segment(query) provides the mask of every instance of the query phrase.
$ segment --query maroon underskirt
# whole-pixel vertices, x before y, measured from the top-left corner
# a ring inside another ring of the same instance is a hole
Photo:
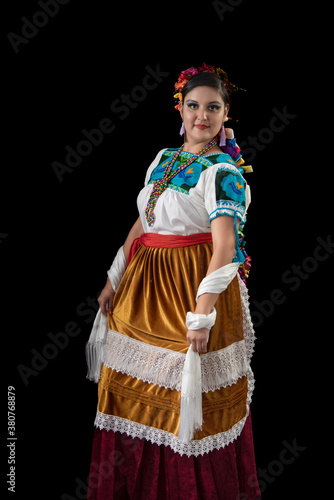
[[[255,461],[251,420],[250,414],[239,438],[225,447],[197,457],[182,456],[172,451],[170,447],[160,446],[140,438],[132,438],[118,432],[96,429],[94,438],[87,500],[255,500],[261,496],[258,484]]]

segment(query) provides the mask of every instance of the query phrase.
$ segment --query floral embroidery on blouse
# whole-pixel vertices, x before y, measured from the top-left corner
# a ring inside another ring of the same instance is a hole
[[[245,204],[245,199],[244,184],[240,180],[235,174],[227,174],[229,175],[224,175],[218,187],[219,188],[217,194],[219,199],[221,195],[220,192],[225,194],[226,199],[230,199],[237,202]],[[218,183],[220,180],[220,172],[218,172],[217,177]]]
[[[245,189],[245,183],[242,177],[238,171],[232,172],[230,168],[222,166],[218,168],[215,181],[216,197],[216,209],[210,213],[210,221],[212,221],[215,217],[223,215],[229,215],[233,217],[237,216],[239,218],[244,222],[246,208]]]
[[[218,153],[200,157],[186,169],[182,170],[179,174],[174,177],[168,185],[169,188],[182,193],[189,194],[189,190],[197,185],[202,172],[211,166],[220,163],[230,163],[236,166],[234,162],[228,154],[222,153]],[[164,152],[157,167],[153,171],[149,180],[148,184],[152,184],[157,180],[162,178],[166,169],[168,162],[176,150],[175,148],[170,148]],[[180,164],[185,162],[189,157],[193,156],[192,153],[183,151],[174,165],[173,170],[179,167]]]

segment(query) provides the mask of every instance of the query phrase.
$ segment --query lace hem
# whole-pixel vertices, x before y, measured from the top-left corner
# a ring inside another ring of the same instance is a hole
[[[109,330],[103,361],[107,367],[130,376],[158,386],[174,390],[181,391],[182,374],[186,355],[181,353],[151,345],[146,344],[140,341],[133,339],[113,330]],[[246,375],[248,366],[246,349],[244,339],[218,351],[211,352],[201,356],[202,392],[214,391],[226,386],[235,384],[238,379]]]
[[[95,421],[95,426],[101,430],[104,429],[124,433],[133,438],[145,439],[150,442],[159,445],[169,446],[173,451],[181,455],[196,456],[203,455],[215,449],[219,449],[224,447],[236,439],[240,434],[244,426],[248,414],[231,429],[229,431],[204,438],[198,441],[193,440],[188,443],[185,443],[179,439],[174,434],[121,418],[110,415],[103,414],[98,411]]]
[[[196,457],[210,452],[215,449],[221,449],[229,444],[239,437],[249,414],[249,408],[254,388],[254,375],[249,367],[248,374],[248,392],[247,399],[246,416],[238,422],[230,429],[224,432],[209,436],[200,440],[193,440],[187,443],[181,441],[178,437],[171,433],[163,430],[151,427],[116,416],[104,414],[98,411],[95,420],[94,425],[100,429],[111,430],[115,432],[126,433],[129,437],[143,439],[159,445],[169,446],[175,452],[181,455],[194,456]]]
[[[252,322],[250,313],[249,300],[249,296],[246,284],[244,283],[239,274],[238,273],[238,278],[240,291],[242,311],[243,323],[243,327],[246,350],[248,364],[250,361],[254,351],[254,346],[256,338]]]

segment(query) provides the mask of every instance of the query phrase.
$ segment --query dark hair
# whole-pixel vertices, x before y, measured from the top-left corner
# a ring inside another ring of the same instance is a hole
[[[230,100],[229,96],[223,82],[216,73],[201,72],[192,76],[181,91],[182,93],[183,103],[185,98],[185,97],[190,91],[199,86],[209,86],[216,89],[220,94],[225,104],[228,105]]]

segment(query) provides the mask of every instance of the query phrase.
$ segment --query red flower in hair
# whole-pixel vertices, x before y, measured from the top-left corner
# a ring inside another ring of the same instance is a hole
[[[198,71],[196,68],[192,67],[191,67],[187,69],[183,71],[182,71],[177,82],[176,82],[174,86],[176,90],[182,90],[184,86],[189,80],[191,77],[192,76],[198,73]]]
[[[198,73],[199,71],[199,70],[193,67],[192,67],[188,68],[189,69],[183,71],[182,73],[181,71],[181,74],[190,75],[194,75]]]
[[[199,71],[202,72],[207,72],[211,73],[215,72],[215,67],[213,66],[207,65],[206,63],[202,63],[204,64],[200,67],[199,66]]]

